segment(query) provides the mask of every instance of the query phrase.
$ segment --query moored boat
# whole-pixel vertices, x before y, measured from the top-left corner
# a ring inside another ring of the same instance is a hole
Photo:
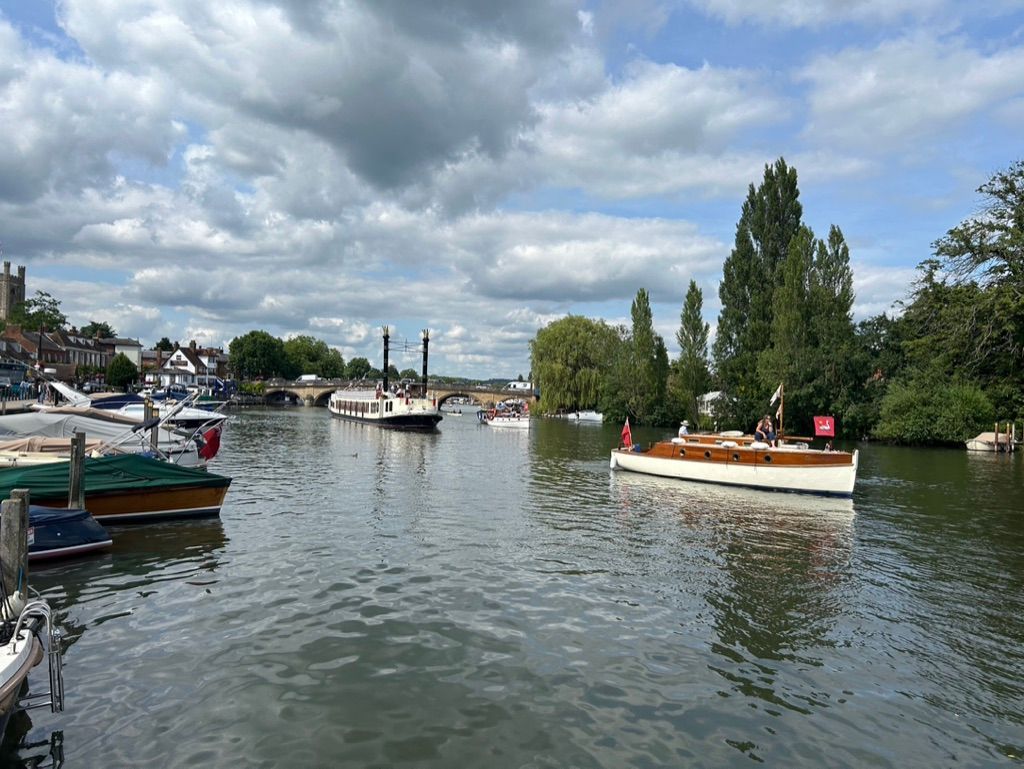
[[[773,446],[744,436],[728,437],[704,435],[694,435],[658,442],[646,449],[628,448],[611,450],[610,468],[687,480],[774,490],[845,496],[852,496],[858,464],[858,452],[828,451],[813,449],[803,442]]]
[[[530,418],[528,407],[517,404],[499,404],[503,407],[479,411],[479,417],[481,422],[491,427],[519,429],[530,429]]]
[[[31,505],[29,512],[28,557],[31,562],[76,556],[97,551],[112,546],[112,540],[109,534],[91,515],[86,509],[65,509]]]
[[[47,700],[30,706],[39,707],[48,704],[53,712],[63,711],[64,697],[60,635],[53,626],[50,607],[44,600],[33,600],[26,603],[19,592],[5,599],[0,620],[0,737],[6,729],[7,723],[12,713],[26,706],[20,700],[24,683],[31,670],[43,660],[45,643],[49,664],[49,691],[29,697],[33,700]]]
[[[344,420],[394,429],[415,430],[434,430],[442,419],[442,413],[435,398],[429,398],[427,390],[427,373],[429,332],[425,329],[422,336],[423,373],[422,382],[405,382],[399,385],[389,386],[388,363],[390,332],[387,326],[383,328],[384,352],[383,381],[374,389],[345,389],[332,392],[328,402],[328,409],[331,414]]]
[[[120,456],[87,457],[83,465],[83,484],[86,507],[99,522],[133,523],[166,518],[218,516],[232,478],[200,470],[176,465],[140,455],[129,454]],[[0,469],[0,498],[9,497],[13,489],[24,488],[30,489],[32,502],[45,506],[62,507],[68,504],[70,463],[54,463],[32,467]]]

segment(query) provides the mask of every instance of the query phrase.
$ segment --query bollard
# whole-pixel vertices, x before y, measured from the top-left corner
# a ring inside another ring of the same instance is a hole
[[[30,497],[28,489],[16,489],[12,491],[11,498],[0,503],[0,575],[6,595],[11,596],[19,589],[24,596],[28,575],[28,536],[29,520],[28,516]]]

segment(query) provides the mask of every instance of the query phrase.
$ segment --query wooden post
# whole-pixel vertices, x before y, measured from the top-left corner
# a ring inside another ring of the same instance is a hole
[[[154,407],[153,402],[147,398],[144,402],[144,421],[148,421],[156,416],[158,412]],[[158,426],[153,426],[150,431],[150,441],[151,447],[155,453],[158,446]]]
[[[16,489],[12,491],[11,498],[0,503],[0,575],[6,595],[11,596],[19,589],[24,596],[28,575],[28,548],[29,508],[30,498],[28,489]]]
[[[998,422],[996,422],[994,426],[994,452],[997,453],[1000,451],[999,428]]]
[[[71,442],[71,454],[69,462],[69,480],[68,509],[84,508],[84,485],[85,433],[76,431]]]

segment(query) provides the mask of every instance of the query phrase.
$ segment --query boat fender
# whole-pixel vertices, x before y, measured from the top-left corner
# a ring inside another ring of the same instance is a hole
[[[616,455],[614,451],[612,451],[610,459],[610,469],[617,469],[617,460]]]
[[[0,616],[4,620],[17,620],[27,603],[26,598],[20,590],[16,590],[8,599],[0,604]]]
[[[725,448],[732,448],[737,446],[737,443],[735,441],[728,440],[722,441],[720,445]]]
[[[671,443],[679,445],[680,444],[685,444],[686,440],[682,438],[676,437],[671,439]]]
[[[750,443],[750,448],[757,450],[763,450],[771,448],[770,444],[760,441],[754,441]]]

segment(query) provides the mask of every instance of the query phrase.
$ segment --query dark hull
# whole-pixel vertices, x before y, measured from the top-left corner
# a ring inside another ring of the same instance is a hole
[[[29,560],[34,562],[48,559],[72,557],[107,548],[112,545],[111,537],[103,527],[85,510],[67,510],[31,505],[29,518],[32,536],[29,547]]]
[[[390,429],[431,431],[435,430],[443,416],[439,414],[410,414],[390,416],[382,418],[365,418],[339,414],[332,411],[334,417],[351,422],[376,426],[381,428]]]

